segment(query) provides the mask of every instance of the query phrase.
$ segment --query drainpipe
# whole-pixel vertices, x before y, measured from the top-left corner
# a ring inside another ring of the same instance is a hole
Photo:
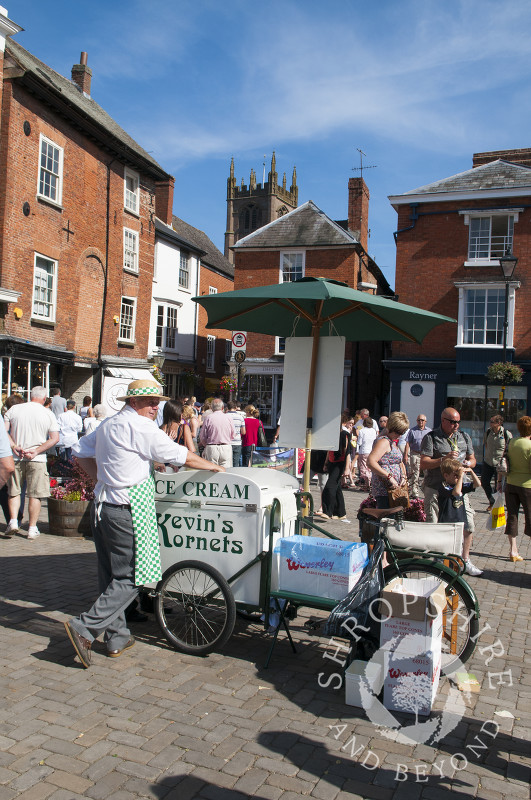
[[[106,207],[105,257],[105,264],[103,265],[104,283],[98,349],[97,361],[98,365],[98,380],[93,390],[94,400],[97,402],[101,402],[104,375],[103,374],[102,354],[104,326],[105,322],[106,308],[108,288],[108,271],[109,253],[110,231],[110,188],[111,166],[116,160],[114,157],[107,165]]]

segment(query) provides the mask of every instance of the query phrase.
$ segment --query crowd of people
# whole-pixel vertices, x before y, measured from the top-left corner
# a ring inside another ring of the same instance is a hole
[[[321,505],[314,515],[324,522],[331,519],[347,521],[343,489],[370,492],[378,509],[390,508],[393,491],[406,489],[409,499],[419,499],[422,492],[427,522],[464,522],[464,534],[462,556],[467,574],[479,577],[483,572],[471,561],[470,553],[475,525],[475,515],[470,502],[470,493],[479,487],[483,488],[488,500],[487,513],[492,512],[495,500],[494,491],[504,493],[507,510],[506,534],[509,541],[509,558],[513,563],[522,560],[517,548],[518,516],[521,507],[525,520],[524,533],[531,537],[531,417],[523,416],[516,422],[520,437],[513,439],[500,414],[492,417],[484,439],[485,452],[480,481],[475,471],[476,461],[472,440],[466,432],[460,430],[460,414],[455,408],[447,407],[442,411],[440,425],[433,430],[427,426],[426,414],[420,413],[412,427],[405,413],[397,411],[375,421],[365,408],[351,415],[347,410],[342,416],[338,451],[316,451],[312,453],[311,470],[317,477],[321,494]]]

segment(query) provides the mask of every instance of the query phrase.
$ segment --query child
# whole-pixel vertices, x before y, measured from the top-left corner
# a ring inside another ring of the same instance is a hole
[[[462,556],[465,563],[465,571],[468,575],[480,576],[483,572],[471,562],[469,556],[472,539],[472,533],[466,529],[467,522],[464,501],[464,495],[473,491],[481,485],[479,479],[472,468],[463,466],[460,462],[452,458],[444,458],[440,466],[443,479],[443,483],[438,495],[439,511],[438,522],[461,522],[465,524]],[[469,475],[472,482],[463,486],[463,479],[465,472]]]

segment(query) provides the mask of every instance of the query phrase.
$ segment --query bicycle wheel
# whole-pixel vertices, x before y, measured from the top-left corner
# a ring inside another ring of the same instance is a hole
[[[234,628],[236,612],[235,602],[229,585],[223,576],[214,568],[204,563],[193,561],[184,561],[170,568],[164,575],[158,588],[155,606],[156,617],[167,640],[178,651],[192,655],[204,655],[224,645],[230,637]]]
[[[447,605],[443,613],[442,656],[442,666],[441,671],[445,674],[451,674],[472,655],[476,645],[476,640],[479,629],[479,622],[474,595],[466,582],[460,577],[454,577],[435,564],[417,563],[413,560],[400,564],[398,569],[393,565],[387,567],[384,572],[385,586],[394,578],[399,577],[416,579],[434,576],[444,584],[447,601]]]

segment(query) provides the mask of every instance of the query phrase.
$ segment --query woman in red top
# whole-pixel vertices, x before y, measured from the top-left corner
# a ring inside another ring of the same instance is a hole
[[[248,466],[253,448],[257,446],[258,436],[258,428],[263,427],[260,420],[254,416],[257,410],[253,405],[247,405],[244,410],[245,416],[245,434],[242,434],[242,466]]]

